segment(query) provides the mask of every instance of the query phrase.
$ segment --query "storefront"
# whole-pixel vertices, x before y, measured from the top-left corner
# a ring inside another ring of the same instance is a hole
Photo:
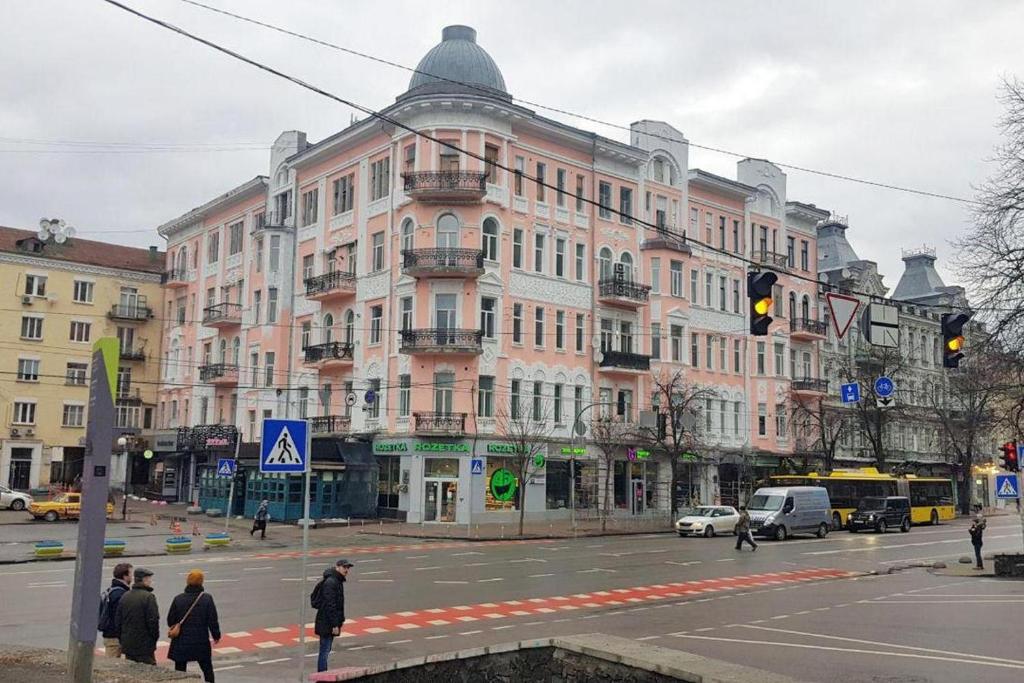
[[[378,514],[417,523],[465,523],[469,513],[467,493],[470,483],[471,442],[458,439],[437,439],[398,438],[381,440],[373,442],[373,452],[378,474],[376,499]]]
[[[171,501],[179,500],[181,481],[182,462],[185,455],[179,449],[179,429],[158,430],[154,435],[152,451],[154,456],[149,459],[144,458],[140,459],[147,462],[146,469],[147,479],[144,488],[144,495],[149,498]]]

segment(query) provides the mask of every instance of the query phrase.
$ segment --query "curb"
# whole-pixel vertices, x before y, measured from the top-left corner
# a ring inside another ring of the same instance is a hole
[[[572,540],[582,538],[591,538],[646,535],[655,534],[675,534],[675,530],[656,531],[611,531],[592,533],[582,533],[574,535],[540,534],[525,534],[521,536],[511,535],[501,536],[497,535],[489,536],[464,537],[449,535],[421,534],[405,534],[394,532],[366,531],[359,531],[358,534],[366,535],[413,539],[457,541],[472,543],[474,542],[515,541],[551,540]]]

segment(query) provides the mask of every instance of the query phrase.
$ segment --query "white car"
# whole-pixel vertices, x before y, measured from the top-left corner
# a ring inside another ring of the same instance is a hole
[[[4,485],[0,484],[0,508],[6,508],[17,511],[24,510],[33,503],[32,497],[27,494],[15,491]]]
[[[719,533],[734,533],[734,528],[739,520],[739,512],[731,506],[702,506],[695,509],[689,514],[679,519],[675,525],[676,530],[680,537],[691,535],[702,535],[706,537],[712,537]]]

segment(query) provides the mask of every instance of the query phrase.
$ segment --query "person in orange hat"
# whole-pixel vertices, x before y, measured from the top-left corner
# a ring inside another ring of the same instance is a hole
[[[217,610],[212,596],[204,591],[204,574],[201,570],[195,569],[188,573],[185,590],[174,598],[167,615],[170,644],[168,659],[174,661],[176,671],[186,671],[188,662],[194,661],[198,663],[206,682],[214,683],[214,674],[212,664],[212,650],[210,639],[216,644],[221,637]]]

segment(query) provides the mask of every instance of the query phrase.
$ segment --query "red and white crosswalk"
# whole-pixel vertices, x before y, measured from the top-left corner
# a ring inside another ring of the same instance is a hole
[[[683,598],[727,591],[784,586],[798,583],[848,577],[857,573],[837,569],[814,568],[801,570],[686,581],[627,588],[618,588],[584,593],[432,608],[361,617],[346,621],[340,638],[345,639],[389,633],[404,633],[437,627],[487,622],[539,615],[543,616],[605,607],[632,606],[653,601]],[[225,633],[222,639],[214,648],[215,654],[228,655],[294,646],[299,640],[298,624]],[[164,655],[168,643],[162,640],[158,645],[158,658]],[[307,639],[315,638],[311,622],[307,627]]]

